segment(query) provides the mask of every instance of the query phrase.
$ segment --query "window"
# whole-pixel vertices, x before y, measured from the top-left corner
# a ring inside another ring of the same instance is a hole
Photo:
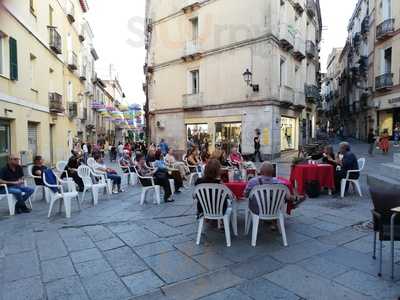
[[[31,0],[29,1],[30,5],[30,11],[32,15],[36,16],[35,9],[35,0]]]
[[[392,72],[392,47],[386,49],[382,49],[381,56],[382,54],[381,69],[381,73],[384,74],[388,74]]]
[[[67,100],[68,102],[72,102],[73,100],[73,89],[72,82],[70,81],[68,82],[67,91]]]
[[[14,38],[10,37],[9,40],[9,46],[10,66],[10,79],[13,80],[18,80],[18,59],[17,42]]]
[[[191,93],[194,94],[198,94],[199,92],[199,70],[194,70],[190,72],[191,76]]]
[[[192,39],[193,41],[197,41],[198,40],[199,30],[199,24],[197,16],[196,18],[191,19],[190,21],[192,25]]]
[[[31,89],[36,91],[35,79],[36,67],[36,56],[32,54],[30,54],[30,75]]]
[[[53,18],[54,10],[50,5],[49,7],[49,26],[53,26]]]
[[[300,67],[299,65],[295,65],[295,86],[296,90],[300,90],[301,88],[300,79],[301,81]]]
[[[391,18],[392,16],[392,5],[391,0],[383,0],[382,3],[382,12],[383,20],[386,20]]]

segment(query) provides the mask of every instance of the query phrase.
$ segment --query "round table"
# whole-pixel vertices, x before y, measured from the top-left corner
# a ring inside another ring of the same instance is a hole
[[[331,192],[335,187],[334,174],[335,176],[335,170],[333,166],[328,164],[319,164],[315,165],[311,164],[299,164],[292,167],[290,178],[291,185],[297,187],[297,191],[299,195],[305,195],[306,183],[310,181],[318,181],[321,188],[327,188]]]

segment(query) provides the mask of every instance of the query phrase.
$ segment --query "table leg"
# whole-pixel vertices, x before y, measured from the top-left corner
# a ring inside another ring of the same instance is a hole
[[[332,196],[332,190],[330,189],[328,189],[328,195],[331,196]]]

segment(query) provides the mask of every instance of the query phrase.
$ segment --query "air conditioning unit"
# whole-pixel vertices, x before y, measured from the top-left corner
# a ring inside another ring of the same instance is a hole
[[[165,124],[161,121],[157,121],[156,123],[157,127],[161,129],[165,128]]]

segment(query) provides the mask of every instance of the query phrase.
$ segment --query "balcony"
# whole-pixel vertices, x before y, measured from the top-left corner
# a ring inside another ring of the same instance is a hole
[[[293,2],[293,6],[296,11],[298,14],[302,14],[304,11],[304,9],[302,5],[302,1],[298,0],[294,0]]]
[[[292,26],[287,24],[281,24],[280,27],[279,37],[280,43],[281,48],[287,51],[289,51],[293,49],[295,44],[295,34]]]
[[[307,0],[306,3],[306,10],[308,15],[312,18],[314,18],[316,14],[317,9],[316,4],[314,0]]]
[[[57,54],[61,54],[62,52],[62,47],[61,36],[56,29],[56,27],[48,27],[49,29],[49,48]]]
[[[305,42],[298,34],[295,39],[295,43],[293,53],[293,55],[296,60],[301,61],[305,58],[306,48]]]
[[[319,86],[313,85],[307,85],[306,83],[305,88],[305,96],[306,100],[312,102],[316,103],[320,98],[320,91],[318,87]]]
[[[185,61],[190,61],[198,59],[201,57],[201,52],[200,45],[198,40],[194,40],[186,42],[183,53],[182,59]]]
[[[395,19],[388,19],[384,21],[377,26],[376,35],[377,40],[384,39],[384,38],[389,37],[393,35],[395,30],[394,25],[395,23]]]
[[[86,121],[88,118],[88,109],[86,108],[82,108],[80,113],[80,117],[81,121]]]
[[[355,49],[358,49],[361,43],[361,34],[362,33],[358,32],[356,33],[355,33],[352,39],[352,42]]]
[[[297,108],[301,109],[305,108],[306,105],[305,100],[305,93],[302,91],[296,91],[295,94],[295,99],[294,106]]]
[[[295,100],[295,93],[293,89],[291,87],[287,86],[280,86],[280,101],[283,105],[287,105],[289,106],[294,104]]]
[[[69,69],[72,70],[77,70],[78,68],[78,58],[75,52],[71,51],[68,54],[68,60],[67,64]]]
[[[314,59],[316,57],[317,53],[316,47],[313,41],[307,40],[306,43],[306,56],[311,59]]]
[[[63,96],[59,94],[54,92],[53,93],[49,93],[49,112],[53,114],[64,113],[65,109],[63,105],[62,97]]]
[[[200,8],[200,2],[195,0],[187,0],[186,2],[185,0],[185,5],[182,9],[182,11],[186,14],[191,13],[196,10]]]
[[[198,93],[196,94],[186,94],[182,96],[183,104],[183,108],[186,109],[194,109],[202,107],[204,105],[203,100],[203,93]]]
[[[76,22],[75,21],[75,8],[73,2],[69,0],[68,2],[67,0],[66,13],[67,17],[70,23]]]
[[[369,16],[366,16],[363,20],[361,26],[361,34],[364,35],[368,33],[369,32],[370,20]]]
[[[86,73],[87,75],[87,70],[86,66],[83,66],[80,71],[80,73],[79,77],[81,81],[85,81],[87,80]]]
[[[68,118],[72,119],[77,117],[78,115],[78,106],[76,102],[69,102],[68,105]]]
[[[391,89],[393,86],[393,73],[387,73],[380,76],[376,77],[375,82],[375,89],[378,91],[382,91]]]

